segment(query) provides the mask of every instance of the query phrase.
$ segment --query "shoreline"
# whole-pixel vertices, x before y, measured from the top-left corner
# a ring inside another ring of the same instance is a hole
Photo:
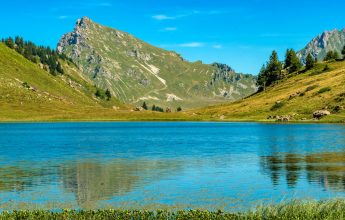
[[[149,119],[145,118],[141,119],[110,119],[105,119],[67,119],[37,120],[30,120],[32,119],[24,120],[0,120],[0,124],[4,124],[37,123],[112,123],[121,122],[125,123],[144,122],[150,123],[159,122],[182,122],[189,123],[187,122],[204,123],[248,123],[271,124],[283,125],[296,124],[326,124],[345,125],[345,122],[338,121],[318,120],[306,120],[302,121],[300,120],[284,122],[280,122],[271,120],[262,120],[240,119],[235,119],[223,120],[195,119],[185,118],[187,119],[175,118],[167,118],[163,119],[159,118],[153,118]]]

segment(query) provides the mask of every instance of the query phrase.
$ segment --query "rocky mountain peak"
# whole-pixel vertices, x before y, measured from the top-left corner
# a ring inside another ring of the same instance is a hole
[[[113,96],[122,102],[135,104],[145,102],[151,105],[157,105],[173,107],[184,106],[184,108],[200,106],[239,99],[256,92],[256,78],[252,76],[245,77],[236,73],[228,66],[223,64],[211,65],[206,65],[198,62],[192,63],[183,60],[178,54],[155,47],[125,32],[96,23],[86,16],[77,20],[76,25],[73,31],[64,35],[59,42],[57,51],[65,55],[75,63],[81,72],[103,90],[109,89]]]
[[[76,25],[78,27],[82,27],[86,26],[91,23],[92,23],[92,20],[86,16],[83,17],[77,20]]]
[[[305,63],[306,58],[309,53],[315,58],[319,60],[323,60],[326,55],[328,51],[333,50],[338,52],[339,54],[345,43],[345,28],[341,31],[337,29],[334,29],[330,31],[325,31],[320,34],[307,44],[305,48],[298,52],[298,54],[297,54],[303,63]]]

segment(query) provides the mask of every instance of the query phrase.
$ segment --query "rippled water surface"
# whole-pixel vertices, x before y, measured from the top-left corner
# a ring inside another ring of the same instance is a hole
[[[109,208],[194,208],[230,210],[254,206],[261,203],[278,202],[294,198],[322,199],[345,196],[345,126],[339,125],[287,124],[229,123],[139,122],[115,123],[51,123],[29,124],[0,124],[0,209],[27,208]]]

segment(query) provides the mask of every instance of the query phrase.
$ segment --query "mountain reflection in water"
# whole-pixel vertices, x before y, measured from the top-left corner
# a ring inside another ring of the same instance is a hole
[[[166,161],[144,160],[130,160],[120,159],[107,162],[109,163],[86,162],[78,163],[74,163],[62,166],[59,170],[59,174],[63,182],[64,189],[74,193],[78,203],[81,207],[93,205],[95,203],[101,200],[109,199],[114,196],[118,196],[132,191],[134,188],[139,187],[161,178],[176,171],[181,169],[181,164],[177,161]],[[146,182],[148,178],[150,182]]]

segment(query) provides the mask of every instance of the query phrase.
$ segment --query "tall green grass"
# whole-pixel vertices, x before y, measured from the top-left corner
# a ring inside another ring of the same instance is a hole
[[[131,220],[187,220],[198,219],[202,220],[213,219],[219,220],[228,219],[247,219],[268,219],[266,220],[275,219],[287,220],[296,219],[345,219],[345,200],[334,200],[330,201],[308,201],[310,202],[295,201],[284,204],[258,207],[255,211],[251,211],[234,213],[228,213],[220,211],[210,212],[211,211],[193,210],[185,210],[173,212],[162,210],[155,211],[139,210],[96,210],[92,211],[78,210],[66,210],[58,212],[48,211],[15,211],[11,212],[5,211],[0,214],[0,219],[14,219],[12,220],[22,219],[37,220],[35,219],[53,220],[51,219],[64,220],[108,219]]]

